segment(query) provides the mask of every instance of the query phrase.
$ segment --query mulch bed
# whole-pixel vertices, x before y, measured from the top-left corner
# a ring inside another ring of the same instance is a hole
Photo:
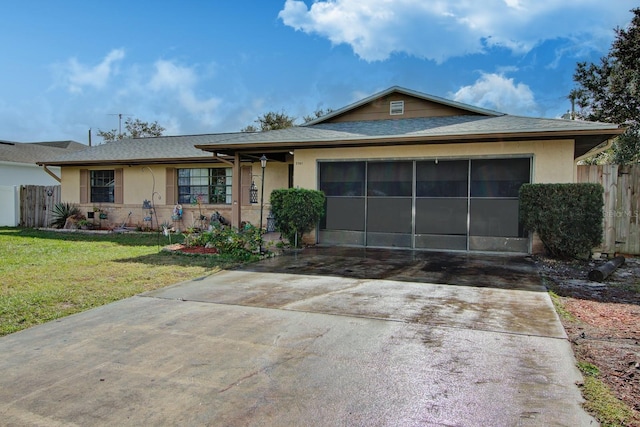
[[[563,262],[540,257],[537,263],[549,289],[560,296],[565,309],[574,316],[575,320],[561,319],[578,360],[591,363],[600,369],[600,379],[608,385],[617,397],[625,402],[634,412],[634,425],[640,425],[640,259],[630,258],[602,283],[592,282],[587,279],[588,272],[606,260]]]
[[[175,244],[164,247],[164,249],[169,251],[190,254],[217,255],[219,251],[215,248],[209,248],[202,246],[186,246],[182,244]]]

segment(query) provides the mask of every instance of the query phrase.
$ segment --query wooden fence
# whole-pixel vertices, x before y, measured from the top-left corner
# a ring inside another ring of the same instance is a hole
[[[611,165],[578,165],[577,182],[600,183],[604,188],[604,232],[602,246],[596,250],[610,254],[618,253],[640,255],[640,165]]]
[[[48,227],[51,221],[51,212],[56,203],[60,203],[60,186],[40,186],[30,185],[30,186],[20,186],[20,226],[27,227]]]

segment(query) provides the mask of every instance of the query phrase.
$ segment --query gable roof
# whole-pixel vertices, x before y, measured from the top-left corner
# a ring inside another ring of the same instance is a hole
[[[498,116],[504,114],[495,111],[466,104],[427,94],[397,86],[393,86],[383,91],[377,93],[339,109],[306,123],[300,126],[311,126],[326,122],[337,117],[353,111],[377,100],[393,94],[400,94],[426,101],[450,107],[470,113],[489,116]]]
[[[35,164],[39,161],[55,158],[66,153],[74,152],[86,149],[87,146],[74,141],[54,141],[46,142],[24,143],[8,141],[0,141],[0,161],[5,162],[29,164]]]

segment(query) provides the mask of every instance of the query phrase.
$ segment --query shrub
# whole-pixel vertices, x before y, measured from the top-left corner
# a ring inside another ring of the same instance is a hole
[[[601,243],[602,238],[603,208],[603,187],[598,184],[583,183],[581,184],[525,184],[520,189],[520,216],[524,227],[531,232],[537,232],[548,254],[558,258],[577,258],[589,256],[593,248]]]
[[[81,220],[82,215],[79,207],[75,204],[67,202],[62,202],[54,205],[54,206],[51,212],[52,218],[50,225],[55,228],[63,228],[66,222],[69,217],[74,217]]]
[[[295,188],[274,190],[271,194],[270,201],[275,223],[275,227],[286,237],[290,244],[295,244],[300,245],[302,235],[312,229],[324,215],[324,210],[325,196],[321,191]]]
[[[215,247],[220,255],[228,255],[238,259],[246,260],[259,251],[262,244],[262,239],[261,234],[257,227],[248,224],[241,229],[238,229],[217,224],[213,226],[211,231],[202,232],[190,242],[191,245],[200,246],[208,246]]]

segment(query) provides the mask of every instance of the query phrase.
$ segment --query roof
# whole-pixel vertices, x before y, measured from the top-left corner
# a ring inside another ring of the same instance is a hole
[[[74,141],[56,141],[44,142],[24,143],[8,141],[0,141],[0,161],[5,162],[29,164],[34,164],[40,161],[45,161],[68,153],[86,149],[87,146]]]
[[[145,164],[199,162],[216,162],[211,154],[232,156],[238,153],[245,158],[270,153],[274,157],[285,157],[288,152],[295,149],[393,145],[459,143],[506,141],[572,139],[576,141],[574,153],[575,158],[583,155],[605,141],[622,133],[623,129],[614,124],[558,119],[535,118],[509,115],[460,103],[395,86],[300,126],[279,130],[250,133],[243,132],[127,139],[100,145],[79,152],[69,153],[51,160],[38,162],[39,164],[56,165]],[[377,99],[394,93],[399,93],[460,109],[461,115],[360,121],[333,121],[329,119],[347,113]]]
[[[211,153],[195,148],[196,144],[210,144],[219,143],[243,134],[239,133],[227,133],[223,134],[210,134],[124,139],[93,146],[82,151],[69,153],[47,160],[42,159],[37,163],[49,165],[75,165],[126,164],[140,164],[198,162],[215,162]]]
[[[326,121],[358,108],[375,100],[389,95],[393,93],[403,94],[427,101],[433,102],[467,111],[471,113],[490,116],[496,116],[503,115],[503,113],[466,104],[427,94],[397,86],[393,86],[383,91],[377,93],[351,104],[306,123],[300,126],[312,126]]]
[[[515,141],[529,139],[576,139],[576,158],[608,139],[624,131],[616,125],[604,123],[555,119],[534,118],[508,115],[490,116],[471,115],[458,116],[329,123],[249,134],[236,139],[206,144],[198,144],[197,148],[229,154],[235,151],[251,153],[273,150],[289,150],[305,148],[321,148],[372,145],[395,145],[447,143],[500,141]]]

